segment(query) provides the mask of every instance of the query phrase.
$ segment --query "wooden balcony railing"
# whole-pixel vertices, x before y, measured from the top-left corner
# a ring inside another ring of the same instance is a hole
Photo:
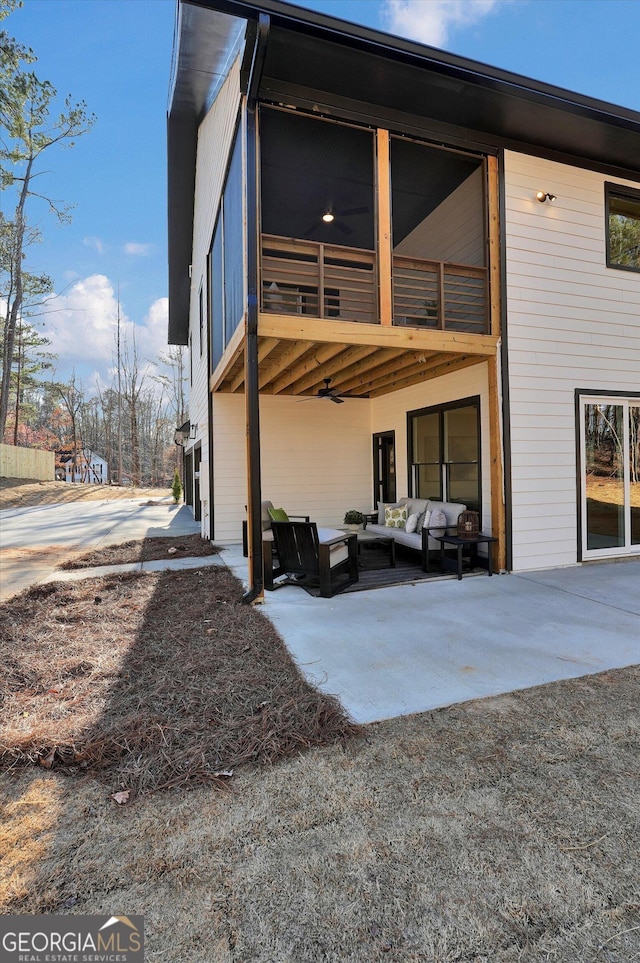
[[[486,268],[404,257],[393,255],[393,302],[394,324],[403,324],[438,329],[483,334],[488,333],[488,273]]]
[[[377,281],[375,252],[315,242],[262,235],[262,310],[286,314],[301,314],[321,318],[334,318],[358,322],[377,323]]]
[[[379,324],[378,295],[376,252],[310,241],[263,235],[261,266],[262,270],[261,311]],[[488,273],[486,268],[453,264],[393,255],[393,324],[481,334],[488,333]]]

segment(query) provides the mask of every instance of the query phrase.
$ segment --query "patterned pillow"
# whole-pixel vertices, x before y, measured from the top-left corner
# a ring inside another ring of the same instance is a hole
[[[409,515],[406,522],[405,531],[408,533],[412,533],[417,531],[417,525],[420,517],[420,513],[414,513]]]
[[[378,525],[385,525],[385,512],[387,508],[398,508],[403,506],[398,502],[393,503],[377,502],[378,514]]]
[[[407,518],[407,511],[405,506],[397,507],[398,508],[390,507],[385,509],[385,527],[398,528],[405,529]]]
[[[423,528],[429,528],[431,512],[428,508],[419,516],[416,528],[416,532],[419,534],[421,533]]]

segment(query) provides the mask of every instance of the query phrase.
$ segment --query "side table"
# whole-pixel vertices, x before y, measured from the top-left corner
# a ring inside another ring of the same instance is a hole
[[[434,539],[440,543],[440,555],[441,571],[449,570],[457,572],[458,581],[462,579],[463,550],[468,549],[470,567],[474,568],[478,560],[478,545],[485,544],[489,545],[488,556],[488,575],[493,576],[492,565],[491,544],[497,541],[496,537],[486,534],[480,533],[468,538],[462,538],[457,535],[444,534],[440,535],[433,535]],[[456,548],[456,559],[451,559],[445,556],[445,545],[450,545]]]

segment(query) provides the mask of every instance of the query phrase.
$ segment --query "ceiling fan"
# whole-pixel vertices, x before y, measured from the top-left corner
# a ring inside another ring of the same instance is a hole
[[[371,209],[367,206],[357,207],[346,209],[336,209],[330,206],[322,213],[320,218],[305,231],[303,236],[306,237],[315,232],[319,227],[324,226],[332,225],[336,227],[343,233],[347,235],[352,234],[353,230],[341,219],[367,213]]]
[[[330,387],[331,378],[324,378],[324,387],[319,388],[319,389],[314,397],[310,398],[300,399],[303,401],[307,401],[325,398],[339,404],[345,402],[336,388]]]

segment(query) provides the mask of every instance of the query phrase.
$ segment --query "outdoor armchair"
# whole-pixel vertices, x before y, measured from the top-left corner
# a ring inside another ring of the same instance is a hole
[[[287,583],[305,587],[318,585],[320,597],[331,597],[358,580],[357,539],[355,533],[346,533],[331,529],[318,529],[316,523],[292,521],[283,522],[273,521],[272,526],[274,542],[280,573],[290,577]],[[265,588],[274,588],[273,579],[269,585],[265,576]]]

